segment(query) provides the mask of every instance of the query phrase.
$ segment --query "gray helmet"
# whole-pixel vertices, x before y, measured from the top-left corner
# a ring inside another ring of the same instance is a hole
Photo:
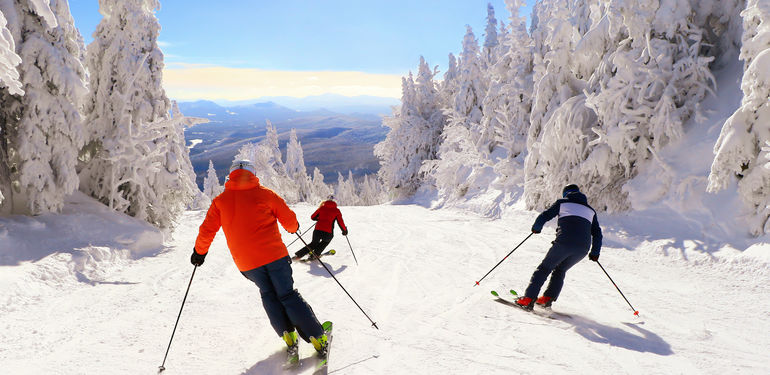
[[[249,160],[245,159],[241,160],[238,160],[234,161],[230,168],[230,173],[238,169],[244,169],[250,172],[255,175],[256,175],[256,168],[253,162]]]

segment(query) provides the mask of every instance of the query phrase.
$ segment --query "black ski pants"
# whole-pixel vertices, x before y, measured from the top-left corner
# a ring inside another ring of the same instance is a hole
[[[314,230],[312,237],[312,242],[295,253],[296,258],[300,258],[308,254],[312,250],[317,256],[321,254],[328,245],[334,236],[333,233],[331,233],[319,230]]]

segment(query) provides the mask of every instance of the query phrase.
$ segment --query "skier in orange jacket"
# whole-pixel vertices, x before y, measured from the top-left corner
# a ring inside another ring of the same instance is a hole
[[[320,256],[333,238],[334,222],[336,221],[342,232],[342,236],[347,236],[348,230],[345,224],[340,211],[332,195],[329,199],[321,203],[320,207],[311,215],[311,219],[318,222],[313,232],[312,242],[295,253],[295,259],[298,259],[309,253],[312,249],[316,256]]]
[[[263,305],[273,328],[287,343],[289,351],[297,350],[297,332],[307,342],[311,342],[318,352],[325,350],[327,338],[312,309],[294,288],[289,256],[278,229],[278,222],[290,233],[297,233],[299,225],[295,214],[275,192],[260,185],[259,180],[255,175],[255,165],[247,160],[235,161],[230,170],[229,179],[226,183],[224,192],[215,197],[200,228],[190,262],[197,267],[203,264],[211,243],[219,229],[223,229],[234,262],[243,275],[259,287]]]

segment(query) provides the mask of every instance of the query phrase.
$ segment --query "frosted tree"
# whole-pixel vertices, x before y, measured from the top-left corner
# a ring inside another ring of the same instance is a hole
[[[219,182],[219,178],[216,173],[216,171],[211,160],[210,159],[209,166],[207,171],[207,175],[204,179],[203,184],[203,193],[210,199],[214,198],[223,192],[224,188]]]
[[[488,3],[487,10],[487,23],[485,31],[485,38],[482,51],[482,62],[486,68],[495,64],[497,59],[497,54],[496,54],[499,43],[497,31],[497,20],[495,17],[495,13],[494,8],[491,3]]]
[[[14,39],[10,31],[7,27],[7,21],[2,12],[0,12],[0,85],[5,86],[11,95],[23,95],[22,83],[19,80],[19,73],[16,67],[21,63],[21,59],[16,52]]]
[[[384,201],[383,186],[379,181],[376,176],[365,175],[363,180],[360,186],[360,192],[359,196],[361,205],[376,205],[381,203]]]
[[[267,149],[269,154],[269,162],[273,167],[278,175],[286,175],[286,167],[282,160],[282,155],[279,146],[278,134],[276,127],[272,125],[271,121],[266,120],[267,125],[266,128],[266,135],[263,143]]]
[[[438,153],[438,160],[424,163],[423,172],[429,174],[439,192],[440,196],[457,198],[465,196],[470,187],[485,183],[472,178],[474,170],[487,167],[486,162],[486,156],[479,152],[479,144],[485,144],[480,148],[489,150],[486,144],[493,134],[487,129],[482,128],[482,101],[486,94],[485,80],[482,76],[482,70],[478,44],[469,25],[463,41],[463,50],[459,64],[458,87],[451,107],[446,108],[444,112],[448,119],[443,131],[441,144]]]
[[[402,105],[396,115],[383,119],[383,124],[391,128],[385,140],[375,147],[375,153],[381,160],[380,176],[388,188],[398,197],[404,197],[413,194],[423,182],[424,174],[420,170],[424,161],[436,158],[439,138],[443,128],[444,118],[440,106],[440,99],[433,78],[435,74],[421,56],[417,78],[414,82],[411,75],[403,80]]]
[[[316,167],[313,172],[312,183],[311,196],[308,201],[311,202],[319,202],[327,199],[334,191],[332,187],[324,183],[324,177],[320,170]]]
[[[290,139],[287,145],[285,169],[289,178],[294,181],[298,189],[301,201],[307,201],[312,194],[312,182],[309,176],[308,177],[304,159],[304,154],[295,129],[291,129],[290,135]]]
[[[347,181],[342,174],[338,172],[338,180],[334,195],[337,202],[341,205],[349,206],[360,205],[360,199],[358,196],[357,187],[352,175],[352,171],[349,171]]]
[[[586,191],[591,189],[576,168],[588,155],[587,142],[598,137],[590,130],[596,117],[585,106],[586,77],[573,70],[573,53],[582,39],[581,30],[586,21],[573,15],[586,13],[581,11],[576,12],[570,6],[587,7],[587,2],[570,2],[558,0],[544,0],[534,6],[531,34],[533,45],[533,69],[534,89],[527,144],[528,152],[525,162],[525,198],[527,207],[541,209],[553,201],[566,183],[579,183]],[[571,135],[573,139],[559,136],[559,130]],[[558,149],[562,146],[571,151],[559,154]],[[559,139],[570,143],[565,145],[558,144]],[[604,51],[598,49],[597,54],[603,57]]]
[[[177,110],[171,117],[172,106],[162,87],[163,54],[156,44],[160,27],[153,11],[159,7],[158,0],[101,0],[99,9],[103,17],[94,34],[94,41],[87,47],[87,61],[90,73],[90,95],[86,103],[87,122],[91,139],[81,153],[81,190],[114,209],[147,221],[162,228],[170,228],[174,220],[195,192],[194,178],[183,136],[183,124],[187,121]]]
[[[21,59],[15,51],[15,43],[10,31],[7,27],[7,22],[2,12],[0,12],[0,90],[4,90],[1,95],[5,95],[5,89],[12,95],[23,95],[23,90],[18,71],[16,67],[21,63]],[[0,142],[0,208],[4,199],[2,191],[10,188],[10,174],[7,170],[6,151],[4,145],[5,142]],[[2,131],[6,127],[0,124],[0,141],[3,137]]]
[[[709,177],[709,191],[713,192],[726,188],[733,180],[737,178],[738,191],[749,212],[749,231],[754,235],[762,235],[770,232],[768,221],[770,217],[770,133],[768,129],[770,122],[770,26],[770,5],[767,1],[757,0],[747,0],[746,9],[742,12],[744,32],[740,57],[744,62],[744,72],[741,87],[744,95],[740,107],[724,124],[719,138],[714,148],[715,157]]]
[[[260,180],[260,184],[273,190],[283,197],[289,203],[295,203],[301,201],[300,189],[296,183],[287,174],[286,166],[281,157],[281,152],[279,148],[278,137],[276,128],[268,120],[266,128],[266,136],[259,144],[249,143],[242,146],[233,160],[247,159],[254,162],[256,170],[256,175]]]
[[[527,138],[530,122],[530,116],[532,104],[533,77],[532,41],[526,30],[526,18],[519,16],[519,11],[524,4],[523,0],[506,0],[506,4],[511,14],[510,30],[502,40],[498,62],[488,70],[492,80],[483,104],[483,128],[493,129],[494,138],[487,144],[491,153],[498,145],[501,149],[501,154],[494,167],[503,191],[510,191],[516,188],[517,184],[523,183],[523,164],[526,154]]]
[[[75,167],[79,150],[84,141],[81,108],[82,99],[86,92],[86,72],[81,63],[82,39],[75,27],[66,1],[51,1],[7,0],[0,2],[0,11],[9,22],[2,38],[8,43],[8,35],[13,38],[16,52],[21,62],[18,66],[20,88],[12,81],[8,81],[9,87],[0,90],[0,133],[2,148],[0,174],[4,175],[0,190],[6,198],[0,211],[20,214],[36,214],[59,211],[63,206],[65,197],[77,189],[79,181]],[[11,54],[10,63],[18,62]],[[4,76],[15,78],[14,74]]]
[[[454,101],[455,96],[458,90],[458,75],[459,75],[456,58],[455,58],[454,54],[450,53],[448,59],[448,67],[443,76],[443,81],[438,85],[440,105],[443,108],[447,108],[451,106]]]

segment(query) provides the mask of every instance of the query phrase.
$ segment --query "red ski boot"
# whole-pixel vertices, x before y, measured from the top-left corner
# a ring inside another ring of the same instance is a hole
[[[544,308],[550,308],[552,304],[553,300],[553,298],[548,296],[542,296],[537,299],[535,303],[540,306]]]
[[[519,307],[525,310],[529,311],[533,310],[534,305],[536,301],[532,298],[528,297],[521,297],[517,299],[516,298],[515,302],[518,306]]]

